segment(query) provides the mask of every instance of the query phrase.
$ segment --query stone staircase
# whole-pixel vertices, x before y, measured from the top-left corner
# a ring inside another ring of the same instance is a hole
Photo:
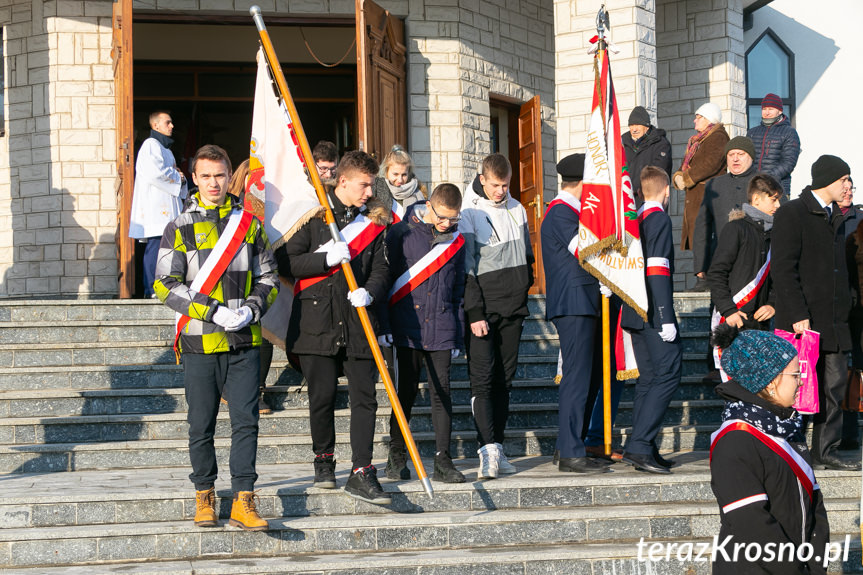
[[[521,472],[495,481],[476,482],[476,448],[465,363],[459,358],[453,367],[455,453],[470,482],[460,485],[435,484],[435,499],[428,499],[417,481],[381,483],[394,497],[390,507],[372,506],[345,496],[340,490],[313,489],[306,388],[278,349],[270,372],[268,394],[278,411],[261,419],[258,459],[260,508],[273,529],[265,533],[246,533],[227,526],[203,530],[193,526],[194,504],[189,475],[182,373],[170,349],[173,314],[153,301],[41,301],[0,303],[0,518],[0,573],[38,574],[117,573],[393,573],[710,573],[710,564],[693,561],[639,562],[638,540],[666,543],[709,541],[718,531],[718,512],[711,490],[706,448],[722,404],[702,381],[709,321],[704,294],[679,294],[675,299],[684,343],[684,378],[661,433],[661,450],[674,452],[681,463],[670,476],[645,475],[620,464],[604,476],[582,477],[558,473],[549,462],[556,436],[557,388],[553,382],[558,346],[553,327],[543,321],[544,299],[531,298],[531,317],[526,323],[505,448]],[[830,564],[831,572],[859,571],[859,473],[823,471],[818,475],[827,503],[834,540],[852,534],[849,558]],[[434,446],[427,392],[421,391],[411,425],[429,474]],[[227,466],[229,419],[222,412],[217,429],[217,451],[223,474],[217,485],[220,515],[226,519],[231,508]],[[346,480],[349,460],[347,386],[340,385],[336,454],[340,487]],[[374,459],[383,467],[390,409],[381,385]],[[625,440],[631,420],[632,385],[626,385],[615,429],[615,443]]]

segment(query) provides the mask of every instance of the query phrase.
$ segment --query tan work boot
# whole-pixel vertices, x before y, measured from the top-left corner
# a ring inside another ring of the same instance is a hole
[[[234,496],[229,523],[232,526],[241,528],[248,531],[265,531],[269,528],[267,521],[261,518],[256,511],[256,501],[257,495],[251,491],[241,491]]]
[[[194,520],[195,525],[201,527],[214,527],[218,524],[217,520],[218,516],[215,509],[215,490],[211,486],[210,490],[196,491],[196,512]]]
[[[258,402],[259,412],[260,415],[267,415],[272,414],[272,410],[270,406],[266,402],[264,398],[264,386],[260,386],[260,393]]]

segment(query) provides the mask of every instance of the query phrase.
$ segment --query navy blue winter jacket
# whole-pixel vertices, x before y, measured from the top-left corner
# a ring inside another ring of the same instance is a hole
[[[389,322],[395,345],[428,351],[455,349],[463,349],[464,326],[465,248],[461,247],[441,269],[389,308]],[[387,234],[386,241],[392,284],[409,268],[429,252],[436,243],[450,239],[452,234],[439,234],[434,230],[434,226],[423,221],[426,208],[424,204],[414,204],[403,220],[391,227]]]
[[[756,154],[754,164],[756,171],[767,173],[779,180],[783,187],[786,197],[790,195],[791,174],[795,167],[801,150],[799,136],[787,117],[783,115],[777,122],[770,126],[766,126],[762,123],[748,131],[747,135],[753,142]]]

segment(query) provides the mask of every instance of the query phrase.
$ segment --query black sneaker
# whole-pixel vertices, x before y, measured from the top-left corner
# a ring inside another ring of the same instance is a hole
[[[377,478],[375,466],[370,465],[351,473],[351,474],[344,489],[346,493],[355,498],[370,503],[380,505],[386,505],[391,503],[391,496],[383,491]]]
[[[314,462],[315,475],[313,487],[328,489],[332,489],[336,488],[335,466],[336,463],[332,454],[322,454],[316,456]]]
[[[405,446],[396,446],[390,445],[388,459],[386,467],[386,477],[391,480],[408,480],[412,477],[407,465],[407,455]]]
[[[465,477],[454,465],[449,455],[443,452],[436,454],[434,462],[434,469],[433,480],[445,483],[463,483],[466,481]]]

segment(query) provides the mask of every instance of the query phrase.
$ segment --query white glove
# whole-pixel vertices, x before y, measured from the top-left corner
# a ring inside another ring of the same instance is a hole
[[[246,306],[242,306],[237,310],[235,314],[237,318],[233,325],[225,326],[226,331],[231,332],[238,331],[248,325],[253,319],[254,315],[250,307]]]
[[[377,337],[377,340],[380,347],[392,347],[393,341],[393,336],[390,334],[384,334]]]
[[[346,260],[350,260],[350,253],[348,245],[344,242],[336,242],[326,251],[326,262],[329,267],[335,266]]]
[[[451,359],[455,359],[459,357],[460,353],[460,350],[458,349],[452,349],[451,352]]]
[[[677,335],[677,327],[673,324],[662,324],[662,328],[659,333],[660,338],[666,342],[673,342]]]
[[[236,312],[226,307],[219,305],[212,317],[212,322],[226,329],[236,324],[240,320]]]
[[[365,288],[361,287],[349,293],[347,297],[354,307],[367,307],[372,303],[373,299],[371,295]]]
[[[609,298],[612,296],[612,292],[610,288],[603,284],[600,284],[600,293],[604,296]]]

